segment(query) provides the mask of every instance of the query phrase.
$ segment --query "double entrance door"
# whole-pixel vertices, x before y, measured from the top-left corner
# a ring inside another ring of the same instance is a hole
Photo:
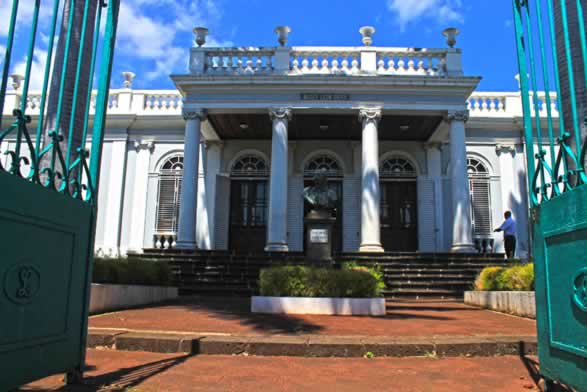
[[[231,193],[230,228],[229,238],[230,240],[230,248],[233,252],[243,254],[259,254],[263,252],[266,242],[267,215],[268,207],[268,181],[264,179],[231,180]]]
[[[414,180],[406,180],[381,181],[381,218],[381,239],[383,248],[389,252],[412,252],[417,251],[418,247],[417,206],[417,182]]]

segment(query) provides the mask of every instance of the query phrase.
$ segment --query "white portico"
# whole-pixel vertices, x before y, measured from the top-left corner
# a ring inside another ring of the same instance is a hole
[[[473,92],[479,78],[464,77],[458,49],[429,49],[361,47],[338,47],[208,48],[204,46],[191,49],[191,72],[173,77],[178,90],[141,90],[132,88],[133,72],[123,73],[123,88],[110,90],[105,132],[95,248],[98,254],[115,255],[154,249],[181,248],[252,254],[274,251],[304,252],[307,227],[303,221],[308,209],[302,196],[303,188],[310,185],[316,172],[326,172],[329,187],[338,197],[332,234],[334,252],[444,252],[469,250],[472,242],[477,252],[503,252],[502,236],[492,232],[508,209],[518,221],[518,256],[525,257],[529,248],[527,218],[526,168],[520,92]],[[8,127],[13,108],[21,104],[20,79],[16,78],[6,100],[2,127]],[[26,105],[33,129],[39,117],[40,91],[28,93]],[[14,140],[6,139],[0,147],[4,150],[14,148]],[[540,117],[546,114],[544,95],[539,95],[541,106]],[[1,155],[0,163],[6,165],[10,157]]]
[[[397,151],[402,157],[402,147],[408,144],[425,154],[430,145],[448,144],[450,164],[451,215],[452,251],[473,251],[473,240],[470,187],[468,182],[465,125],[468,118],[468,98],[477,86],[480,78],[463,76],[460,49],[429,49],[362,47],[287,47],[287,30],[279,29],[281,46],[273,48],[206,48],[204,29],[196,29],[198,46],[190,50],[190,74],[171,76],[184,98],[183,111],[186,120],[184,162],[177,247],[191,249],[196,247],[198,188],[199,143],[217,143],[225,151],[230,144],[231,149],[252,150],[270,157],[262,164],[268,178],[260,180],[262,172],[236,173],[231,166],[224,170],[230,182],[240,176],[239,185],[227,185],[228,195],[219,188],[205,190],[215,193],[215,209],[225,204],[229,211],[229,225],[242,226],[228,237],[247,237],[246,227],[257,233],[245,251],[260,250],[254,243],[263,237],[265,251],[302,250],[304,206],[300,195],[309,169],[296,167],[302,152],[314,143],[337,145],[349,158],[346,173],[337,176],[332,170],[332,186],[341,188],[340,219],[340,251],[382,252],[387,250],[383,243],[404,242],[399,231],[415,227],[430,212],[417,210],[422,194],[414,194],[412,200],[401,199],[402,186],[387,186],[392,179],[407,183],[428,172],[416,173],[416,163],[410,163],[413,172],[386,171],[386,180],[380,177],[381,164],[391,164],[382,160],[382,153]],[[441,192],[431,184],[417,185],[417,192]],[[417,237],[410,249],[391,246],[391,250],[420,250]],[[362,29],[365,44],[370,45],[371,29]],[[438,227],[419,227],[415,237]],[[386,225],[394,226],[394,218],[400,225],[385,233]],[[358,184],[351,184],[347,177],[359,178]],[[358,231],[358,238],[354,239],[351,230]],[[229,238],[228,243],[236,243],[239,239]],[[432,211],[437,207],[432,203],[428,208]],[[426,195],[431,201],[436,195]],[[382,233],[388,235],[382,243]]]

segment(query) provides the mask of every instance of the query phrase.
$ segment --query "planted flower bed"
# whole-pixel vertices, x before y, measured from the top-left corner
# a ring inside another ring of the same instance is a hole
[[[260,274],[259,286],[261,295],[252,297],[252,312],[257,313],[313,314],[336,315],[363,315],[380,316],[385,315],[385,301],[382,295],[382,291],[385,287],[381,272],[376,269],[347,264],[342,269],[320,268],[301,266],[288,266],[263,269]]]
[[[516,265],[508,268],[502,267],[489,267],[484,269],[479,275],[475,283],[475,291],[469,291],[465,293],[465,303],[467,304],[501,312],[535,319],[536,315],[534,285],[534,271],[533,264],[527,264],[525,265]]]
[[[146,259],[108,258],[94,258],[93,276],[90,299],[90,310],[92,314],[146,305],[160,302],[178,297],[178,288],[170,287],[171,279],[170,266],[165,262]]]

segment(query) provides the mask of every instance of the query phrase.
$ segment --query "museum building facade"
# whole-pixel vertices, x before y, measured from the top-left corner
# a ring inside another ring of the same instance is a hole
[[[504,210],[511,210],[518,221],[518,256],[528,255],[527,200],[520,92],[475,92],[481,77],[466,76],[462,67],[462,51],[454,47],[449,33],[448,48],[439,49],[371,47],[370,31],[362,29],[364,47],[288,47],[286,31],[280,31],[280,46],[265,48],[212,48],[205,46],[205,30],[199,28],[195,46],[189,50],[189,72],[171,76],[177,90],[133,90],[134,73],[123,72],[124,87],[110,92],[100,187],[96,251],[105,255],[119,255],[151,248],[171,249],[227,250],[243,254],[304,251],[307,239],[304,218],[310,209],[302,195],[318,173],[326,175],[329,189],[336,195],[331,238],[333,252],[503,252],[502,238],[492,230],[500,224]],[[35,123],[35,94],[29,94],[28,109]],[[18,86],[7,98],[19,102]]]

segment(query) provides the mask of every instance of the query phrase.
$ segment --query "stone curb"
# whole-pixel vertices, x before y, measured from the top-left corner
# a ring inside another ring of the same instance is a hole
[[[143,351],[161,353],[185,353],[205,355],[246,355],[269,356],[322,357],[364,357],[368,352],[377,357],[415,357],[419,356],[438,357],[480,357],[510,355],[537,355],[537,341],[535,336],[472,337],[468,336],[425,337],[353,337],[310,335],[300,336],[216,336],[192,334],[174,334],[111,330],[96,330],[90,329],[87,342],[89,348],[107,348],[128,351]]]

